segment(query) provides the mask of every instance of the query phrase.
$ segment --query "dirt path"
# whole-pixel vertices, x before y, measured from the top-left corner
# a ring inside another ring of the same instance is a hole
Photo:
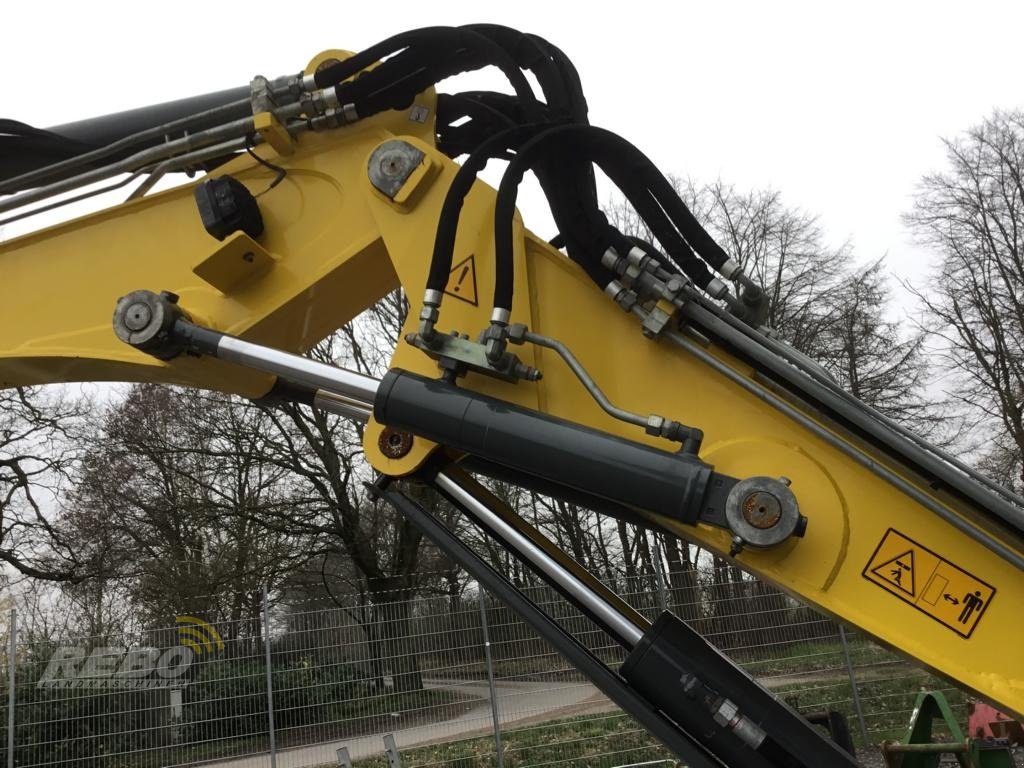
[[[576,682],[500,682],[496,684],[500,719],[504,727],[548,720],[555,714],[562,717],[615,708],[592,684]],[[416,726],[393,732],[399,749],[413,746],[493,734],[493,727],[489,688],[484,681],[425,681],[427,687],[448,689],[469,699],[473,702],[466,711],[448,720]],[[345,745],[352,760],[383,754],[382,734],[329,741],[321,744],[278,750],[276,768],[300,768],[337,764],[336,750]],[[196,763],[207,768],[270,768],[269,755],[256,755],[223,761]]]
[[[500,720],[503,728],[527,726],[563,718],[614,711],[617,707],[590,683],[571,681],[515,682],[501,681],[496,684]],[[428,688],[445,689],[460,694],[470,702],[465,711],[447,720],[408,727],[393,733],[399,749],[417,746],[491,735],[493,727],[489,688],[484,680],[434,680],[424,682]],[[337,748],[346,746],[353,761],[384,753],[382,734],[337,739],[319,744],[278,750],[276,768],[308,768],[312,766],[337,765]],[[778,675],[759,679],[765,687],[772,690],[795,684],[809,684],[842,681],[847,679],[846,669]],[[193,764],[207,768],[270,768],[270,755],[262,754],[247,757]],[[893,676],[903,670],[887,664],[884,669],[857,668],[858,679]]]

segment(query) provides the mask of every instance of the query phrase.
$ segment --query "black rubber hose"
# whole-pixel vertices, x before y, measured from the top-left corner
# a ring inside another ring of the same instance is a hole
[[[479,146],[461,167],[448,190],[439,219],[426,287],[431,290],[442,291],[447,281],[453,260],[454,246],[462,206],[478,174],[490,159],[498,156],[498,150],[511,146],[549,126],[545,124],[527,124],[502,131]],[[593,259],[580,258],[581,254],[603,252],[607,246],[610,228],[604,216],[596,206],[589,207],[576,200],[572,210],[567,211],[564,206],[557,207],[552,201],[569,256],[584,269],[594,282],[603,288],[616,276]]]
[[[345,84],[345,101],[356,105],[359,116],[365,118],[386,110],[407,108],[417,95],[438,82],[452,76],[484,67],[487,63],[479,54],[467,48],[445,49],[421,46],[407,51],[384,62],[379,66],[364,73],[353,81]]]
[[[693,249],[716,270],[720,270],[729,257],[722,248],[695,218],[689,208],[680,198],[678,193],[669,181],[648,158],[643,157],[643,177],[652,194]]]
[[[456,28],[448,26],[437,26],[408,30],[381,41],[349,57],[321,69],[314,73],[314,82],[319,89],[337,85],[379,60],[418,43],[428,42],[450,34]]]
[[[522,145],[502,177],[495,206],[495,277],[493,307],[511,311],[513,292],[514,266],[512,232],[512,221],[520,183],[534,161],[534,155],[554,138],[570,134],[582,135],[591,130],[591,126],[570,125],[551,128],[535,136]]]
[[[573,88],[580,89],[578,78],[574,81],[566,77],[552,58],[550,44],[537,36],[525,34],[512,28],[495,24],[473,24],[470,28],[490,38],[509,52],[519,67],[533,73],[536,77],[548,108],[559,117],[569,119],[573,122],[586,122],[586,109],[579,111],[578,106],[582,93],[574,93]]]
[[[476,179],[477,175],[496,154],[497,150],[503,150],[516,143],[517,137],[528,136],[545,127],[545,124],[527,124],[506,129],[493,136],[478,147],[461,166],[448,189],[439,218],[426,286],[428,290],[444,291],[452,265],[454,247],[460,215],[464,202]]]
[[[632,187],[627,183],[621,184],[614,178],[627,199],[648,226],[655,237],[663,246],[668,257],[672,260],[672,264],[661,264],[670,271],[679,270],[702,289],[707,289],[713,277],[707,266],[692,250],[665,214],[658,201],[654,199],[649,190],[641,186]],[[610,179],[614,175],[609,173]]]
[[[534,155],[551,142],[558,140],[564,151],[581,155],[600,166],[627,195],[639,213],[665,247],[676,255],[682,269],[699,287],[706,288],[713,276],[675,231],[662,208],[648,190],[623,170],[629,167],[615,149],[623,150],[633,160],[642,153],[628,142],[607,131],[590,126],[571,125],[552,128],[532,138],[522,146],[503,176],[498,193],[495,211],[495,270],[494,307],[511,310],[514,273],[512,223],[519,184],[534,160]],[[591,252],[590,259],[599,260],[603,251]]]
[[[485,60],[493,64],[505,74],[528,114],[534,119],[539,115],[540,105],[523,73],[504,49],[486,36],[467,28],[447,27],[429,27],[402,33],[372,46],[338,63],[325,68],[314,75],[314,82],[321,88],[334,85],[339,99],[346,104],[346,80],[384,57],[420,43],[446,45],[450,47],[466,47],[479,51]]]
[[[541,37],[522,33],[504,26],[487,24],[473,26],[501,44],[513,55],[519,66],[535,74],[547,106],[547,113],[552,123],[588,124],[587,105],[577,70],[562,51]],[[565,155],[550,159],[540,158],[531,166],[553,210],[576,211],[581,215],[599,209],[596,182],[591,164]],[[570,258],[581,264],[587,264],[587,254],[574,247],[567,250]]]
[[[523,123],[514,102],[500,102],[506,111],[488,100],[481,100],[474,94],[439,94],[437,103],[436,148],[452,159],[470,154],[489,138],[501,131]]]
[[[661,201],[654,196],[647,183],[652,173],[661,175],[655,166],[632,144],[605,129],[595,128],[587,132],[587,137],[577,149],[581,152],[584,145],[589,145],[587,158],[599,165],[624,194],[682,272],[701,288],[706,288],[714,276],[679,233],[674,221],[668,216]],[[685,208],[685,204],[675,199]]]
[[[727,254],[696,219],[668,180],[652,161],[630,142],[608,131],[597,129],[590,139],[603,149],[602,156],[617,158],[620,163],[627,164],[623,170],[624,174],[641,180],[694,251],[715,269],[720,269],[728,259]]]

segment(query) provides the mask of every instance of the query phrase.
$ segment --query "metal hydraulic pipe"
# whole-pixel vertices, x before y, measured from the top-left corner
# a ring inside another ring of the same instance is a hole
[[[461,507],[469,512],[480,525],[555,584],[599,622],[605,630],[627,649],[631,650],[641,641],[645,629],[635,624],[604,600],[566,568],[527,537],[512,526],[452,478],[442,472],[436,475],[435,484],[448,496]]]
[[[254,131],[253,117],[247,117],[139,151],[124,159],[69,177],[48,185],[13,195],[0,203],[0,213],[25,205],[124,173],[132,172],[143,166],[149,165],[180,153],[209,152],[211,145],[224,146],[226,152],[237,151],[243,148],[245,137]],[[281,121],[297,115],[302,111],[302,105],[297,103],[288,105],[274,112]],[[258,134],[252,143],[260,143]]]
[[[142,166],[149,165],[179,152],[188,152],[212,143],[218,143],[227,139],[242,138],[253,130],[252,117],[230,123],[137,152],[124,159],[74,175],[48,185],[13,195],[0,203],[0,212],[12,210],[25,205],[124,173],[132,172]]]
[[[974,470],[946,451],[932,444],[855,397],[816,371],[785,345],[749,327],[729,314],[700,301],[686,301],[681,306],[681,313],[700,328],[717,334],[789,382],[806,392],[902,454],[977,503],[988,509],[1018,531],[1024,531],[1024,497],[1002,486]],[[802,383],[795,380],[773,355],[786,361],[806,374],[811,379]],[[956,468],[963,476],[950,475],[944,471],[942,462]],[[971,486],[966,480],[972,481],[982,487]]]
[[[247,97],[223,104],[128,135],[123,135],[124,123],[119,123],[118,131],[122,137],[95,149],[20,175],[0,181],[0,190],[7,192],[18,191],[72,176],[76,169],[96,163],[148,140],[159,139],[165,144],[167,135],[184,129],[193,133],[209,126],[210,121],[244,117],[251,113],[251,100]],[[82,121],[71,126],[84,126],[82,137],[65,132],[66,127],[49,128],[45,130],[88,144],[102,143],[92,135],[92,121]],[[105,121],[109,118],[121,118],[123,114],[95,119]]]
[[[977,528],[944,507],[913,485],[857,449],[852,445],[842,440],[778,396],[757,385],[689,340],[679,332],[665,331],[666,338],[765,403],[770,405],[826,442],[854,461],[877,475],[960,531],[1018,568],[1024,570],[1024,557],[987,533]],[[642,310],[634,309],[634,314],[643,319],[645,315]]]
[[[550,338],[537,333],[526,331],[523,335],[524,340],[538,346],[545,347],[556,351],[570,369],[602,409],[614,418],[644,428],[648,427],[648,418],[640,414],[631,412],[616,406],[610,401],[594,380],[567,346],[556,339]]]

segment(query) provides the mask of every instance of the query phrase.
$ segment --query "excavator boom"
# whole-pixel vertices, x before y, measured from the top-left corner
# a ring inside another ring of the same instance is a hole
[[[409,32],[360,54],[324,51],[299,74],[219,95],[196,107],[200,120],[166,109],[125,136],[78,127],[78,149],[54,139],[65,159],[9,167],[0,185],[0,220],[83,185],[127,173],[145,178],[182,169],[211,168],[209,176],[0,244],[5,321],[0,326],[0,386],[85,381],[155,382],[213,389],[255,399],[272,393],[366,421],[365,456],[383,478],[376,491],[410,515],[423,515],[386,480],[411,476],[435,485],[486,530],[546,575],[635,654],[636,685],[651,710],[644,725],[663,735],[686,718],[680,707],[720,723],[722,707],[700,692],[742,683],[729,671],[713,684],[674,670],[679,686],[657,702],[641,681],[678,661],[667,648],[689,643],[674,623],[649,625],[494,500],[467,472],[508,478],[699,544],[1013,713],[1024,714],[1024,676],[1017,638],[1024,636],[1024,515],[1020,500],[844,393],[817,368],[760,326],[757,289],[732,260],[720,257],[664,191],[645,159],[623,140],[585,124],[585,107],[563,54],[543,41],[494,26]],[[412,304],[389,374],[380,382],[299,356],[389,292],[399,288]],[[772,749],[785,715],[754,695],[714,744],[687,755],[710,764],[789,765]],[[591,164],[599,165],[649,220],[662,248],[628,239],[597,216]],[[534,169],[551,202],[562,238],[554,246],[526,229],[513,208],[516,177]],[[486,64],[507,72],[517,95],[438,96],[431,86],[443,76]],[[512,160],[498,191],[474,177],[490,156]],[[533,68],[546,94],[543,102],[523,93],[514,73]],[[700,719],[683,728],[694,739]]]

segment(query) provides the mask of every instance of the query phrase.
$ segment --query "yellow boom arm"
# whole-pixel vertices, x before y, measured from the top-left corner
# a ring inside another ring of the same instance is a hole
[[[808,524],[805,535],[768,550],[746,549],[735,555],[743,568],[1014,712],[1024,713],[1024,668],[1019,639],[1024,636],[1024,585],[1019,564],[1024,552],[1019,536],[955,494],[932,487],[922,474],[769,381],[732,348],[684,330],[654,340],[641,337],[639,319],[619,309],[566,256],[522,227],[516,218],[513,320],[568,346],[611,401],[630,411],[665,414],[705,431],[701,458],[731,477],[787,477]],[[192,185],[173,188],[0,245],[4,322],[0,324],[0,384],[6,386],[79,381],[171,382],[258,398],[273,386],[273,377],[209,357],[182,356],[164,363],[117,340],[110,319],[118,298],[136,289],[172,291],[195,323],[256,343],[296,353],[304,351],[399,286],[415,302],[422,295],[441,205],[458,166],[434,147],[435,94],[427,90],[407,110],[391,111],[337,130],[304,134],[277,153],[266,143],[258,152],[288,172],[283,181],[258,199],[266,230],[258,242],[239,232],[220,243],[206,233],[195,210]],[[595,403],[563,360],[549,349],[528,344],[516,349],[525,363],[543,372],[543,380],[510,382],[469,372],[459,386],[592,428],[668,450],[666,442],[609,416]],[[494,276],[493,189],[478,181],[465,202],[439,329],[474,334],[488,325]],[[379,144],[397,137],[424,152],[424,159],[393,196],[385,195],[369,181],[368,162]],[[371,420],[364,446],[371,465],[388,476],[409,475],[438,447],[418,437],[407,456],[388,459],[379,446],[381,426]],[[652,523],[726,557],[733,538],[721,528],[660,518]],[[216,172],[237,178],[254,194],[267,188],[275,173],[243,154]],[[437,363],[413,346],[400,342],[391,365],[436,379]],[[413,311],[404,330],[412,335],[420,322]]]

